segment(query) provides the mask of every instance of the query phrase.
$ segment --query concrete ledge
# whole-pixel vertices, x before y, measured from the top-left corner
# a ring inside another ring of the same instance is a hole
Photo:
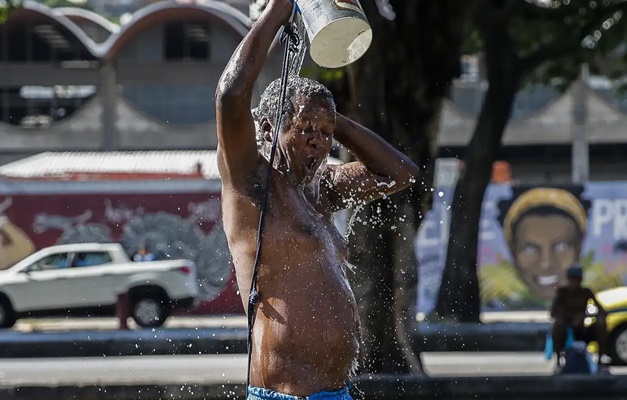
[[[536,322],[532,323],[513,323],[499,322],[501,323],[467,324],[421,323],[414,328],[412,337],[415,349],[422,351],[475,351],[506,352],[519,351],[523,352],[530,351],[543,351],[547,334],[550,330],[551,325],[547,323]]]
[[[592,377],[588,376],[553,377],[490,377],[446,378],[410,377],[395,375],[381,375],[379,376],[363,376],[356,379],[352,392],[355,399],[379,400],[404,399],[474,400],[478,399],[507,400],[558,400],[562,399],[577,400],[613,400],[624,399],[627,392],[627,379],[619,376]],[[36,386],[0,387],[0,397],[4,400],[153,400],[217,400],[239,398],[245,398],[244,384],[198,384],[192,385],[138,384],[136,385],[104,386]]]
[[[176,329],[117,331],[81,331],[34,333],[24,333],[9,331],[0,334],[0,358],[63,357],[89,357],[143,355],[246,353],[246,330],[241,328],[202,328],[200,329]],[[501,351],[505,352],[518,351],[539,351],[543,350],[548,324],[499,323],[477,325],[471,324],[448,325],[444,324],[422,324],[413,330],[413,344],[418,351]]]

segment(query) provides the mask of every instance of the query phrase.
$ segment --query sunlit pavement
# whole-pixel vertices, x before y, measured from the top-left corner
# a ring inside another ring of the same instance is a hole
[[[29,319],[19,320],[15,325],[14,330],[23,332],[44,331],[77,331],[100,330],[115,330],[119,328],[119,321],[115,318],[47,318],[45,319]],[[172,317],[167,320],[164,326],[165,328],[176,329],[210,328],[245,328],[247,322],[245,316],[224,316],[206,317]],[[129,318],[128,323],[129,329],[136,329],[137,325]]]
[[[8,385],[43,384],[51,385],[58,384],[80,385],[97,384],[147,384],[240,383],[244,381],[246,356],[242,354],[234,355],[190,356],[155,356],[73,359],[22,359],[0,360],[0,384]],[[549,375],[552,370],[552,365],[546,362],[541,353],[426,353],[423,358],[428,373],[434,376],[496,376]],[[627,368],[613,368],[612,374],[627,374]]]
[[[118,328],[119,324],[118,320],[114,318],[47,318],[45,319],[28,319],[20,320],[16,323],[15,330],[24,332],[41,331],[96,330],[114,330]],[[201,316],[197,317],[171,317],[166,321],[165,328],[191,328],[241,328],[246,326],[246,318],[242,316],[214,316],[208,317]],[[501,322],[523,323],[528,322],[549,322],[548,312],[539,311],[503,312],[482,313],[482,321],[486,323]],[[137,326],[129,318],[129,327],[134,330]],[[424,316],[418,315],[416,320],[422,320]]]

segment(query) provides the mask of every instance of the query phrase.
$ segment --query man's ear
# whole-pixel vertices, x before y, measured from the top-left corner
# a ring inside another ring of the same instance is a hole
[[[264,117],[260,122],[261,130],[263,133],[264,140],[270,142],[272,141],[272,126],[269,121],[267,117]]]

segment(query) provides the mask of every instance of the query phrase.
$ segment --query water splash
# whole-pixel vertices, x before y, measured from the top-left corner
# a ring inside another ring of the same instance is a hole
[[[359,204],[354,200],[350,201],[355,204],[353,205],[355,206],[348,208],[352,210],[352,212],[346,227],[346,239],[348,240],[350,236],[355,234],[353,227],[358,220],[362,220],[358,216],[359,213],[363,210],[364,206],[363,204]]]
[[[390,21],[392,21],[395,19],[396,15],[395,11],[394,11],[392,6],[389,2],[389,0],[375,0],[375,2],[377,6],[379,12],[382,17]]]
[[[315,202],[319,202],[320,192],[320,186],[321,180],[327,168],[328,159],[325,157],[315,172],[313,177],[311,181],[307,184],[307,188],[310,192],[315,200]]]

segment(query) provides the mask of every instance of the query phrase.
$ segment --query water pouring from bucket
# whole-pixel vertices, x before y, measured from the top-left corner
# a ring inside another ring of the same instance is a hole
[[[310,55],[313,61],[321,67],[330,68],[339,68],[349,65],[363,56],[370,47],[372,40],[372,31],[365,14],[358,0],[296,0],[297,7],[305,27],[309,41]],[[260,0],[254,1],[251,5],[251,18],[255,19],[261,13]]]

